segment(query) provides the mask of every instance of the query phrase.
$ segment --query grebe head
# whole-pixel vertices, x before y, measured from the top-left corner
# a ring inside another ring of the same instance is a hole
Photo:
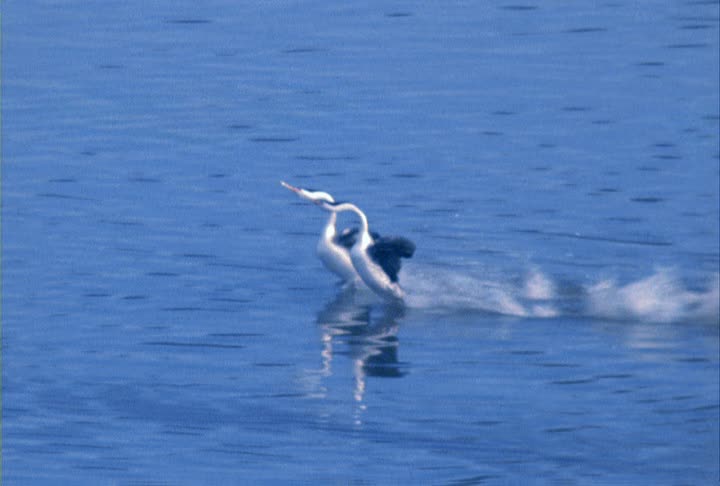
[[[282,186],[296,193],[300,197],[310,201],[319,206],[327,210],[330,210],[324,205],[328,203],[333,204],[336,203],[334,199],[329,193],[322,191],[317,191],[310,189],[299,188],[291,185],[283,181],[280,182]]]

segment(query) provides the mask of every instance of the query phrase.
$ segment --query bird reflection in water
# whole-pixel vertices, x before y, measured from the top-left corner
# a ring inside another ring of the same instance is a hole
[[[352,362],[355,383],[353,395],[356,402],[362,402],[365,394],[367,377],[372,376],[376,377],[397,378],[405,375],[398,359],[399,342],[397,335],[399,328],[397,321],[403,317],[405,310],[401,303],[387,303],[378,309],[368,304],[358,303],[357,293],[350,291],[343,291],[317,314],[317,322],[320,328],[323,348],[321,353],[322,359],[321,376],[332,376],[332,366],[334,358],[339,355],[347,355]]]

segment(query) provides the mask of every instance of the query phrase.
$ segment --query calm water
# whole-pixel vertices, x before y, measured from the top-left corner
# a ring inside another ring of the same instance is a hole
[[[2,3],[2,174],[2,484],[231,484],[271,481],[450,484],[710,484],[719,480],[719,160],[718,1],[574,3],[442,2],[435,6],[380,2],[341,5],[330,2],[91,2],[38,0]],[[405,309],[388,308],[365,292],[343,293],[317,260],[313,249],[326,215],[280,187],[279,180],[328,191],[363,208],[377,232],[411,237],[419,248],[400,276],[409,295]]]

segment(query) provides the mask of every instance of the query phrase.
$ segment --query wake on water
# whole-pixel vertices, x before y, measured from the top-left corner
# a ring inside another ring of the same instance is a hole
[[[636,320],[659,322],[699,321],[718,324],[720,320],[720,274],[714,274],[705,290],[691,291],[672,270],[662,269],[645,278],[623,284],[607,279],[589,283],[564,283],[560,285],[537,269],[530,269],[522,278],[513,279],[500,276],[480,277],[429,265],[408,264],[402,271],[400,279],[406,292],[406,304],[411,308],[433,311],[473,311],[512,316],[542,318],[570,315],[618,320]]]
[[[622,286],[611,280],[603,280],[589,287],[587,295],[587,307],[590,315],[616,319],[636,319],[660,322],[700,321],[718,323],[720,319],[720,275],[716,274],[707,288],[702,291],[692,291],[685,288],[681,280],[669,270],[660,270],[648,277]]]

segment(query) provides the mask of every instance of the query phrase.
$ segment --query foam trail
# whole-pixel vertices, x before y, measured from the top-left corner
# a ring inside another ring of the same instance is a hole
[[[496,278],[481,278],[438,267],[414,264],[405,266],[400,277],[406,292],[406,303],[413,308],[443,310],[467,310],[523,317],[548,317],[558,315],[550,301],[554,292],[554,284],[538,271],[532,271],[527,281],[522,285]],[[543,302],[525,302],[526,298]]]
[[[594,284],[566,283],[562,287],[537,268],[531,268],[523,279],[513,279],[500,272],[483,269],[481,277],[441,267],[412,263],[402,270],[400,279],[406,292],[406,302],[409,307],[439,312],[468,311],[482,312],[520,317],[547,318],[564,315],[625,321],[630,320],[652,322],[701,322],[720,323],[720,274],[715,274],[705,290],[690,290],[672,270],[662,269],[647,277],[621,285],[613,279],[602,280]]]
[[[554,283],[546,276],[534,267],[530,272],[525,283],[525,297],[529,299],[540,300],[547,300],[555,298],[556,292]]]
[[[620,286],[613,280],[603,280],[587,288],[586,308],[589,316],[624,320],[629,319],[636,319],[655,322],[675,322],[692,320],[719,322],[720,276],[716,274],[710,287],[705,291],[694,291],[686,289],[680,280],[671,270],[661,269],[649,277]]]

